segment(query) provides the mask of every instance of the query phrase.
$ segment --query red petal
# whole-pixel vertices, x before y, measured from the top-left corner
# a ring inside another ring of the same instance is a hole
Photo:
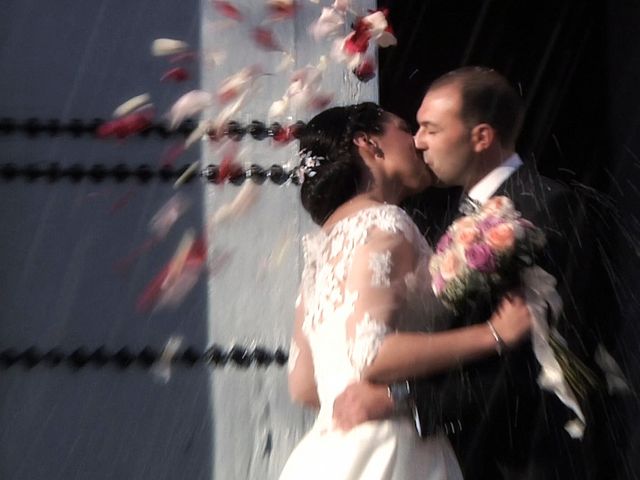
[[[252,34],[253,39],[258,46],[266,50],[283,51],[276,39],[272,31],[264,27],[257,27],[253,29]]]
[[[370,80],[375,77],[375,65],[373,61],[369,60],[365,60],[365,61],[361,63],[355,68],[353,72],[360,81],[366,82]]]
[[[169,70],[161,77],[161,81],[172,80],[178,82],[186,81],[189,77],[189,73],[185,68],[181,67],[177,67]]]
[[[146,129],[151,125],[153,116],[154,114],[152,109],[146,109],[146,110],[135,112],[118,119],[104,123],[98,127],[97,134],[98,137],[103,138],[114,136],[118,138],[125,138],[129,136],[140,132]]]
[[[212,3],[213,7],[222,15],[228,18],[238,21],[243,21],[243,15],[231,2],[218,0],[213,0]]]

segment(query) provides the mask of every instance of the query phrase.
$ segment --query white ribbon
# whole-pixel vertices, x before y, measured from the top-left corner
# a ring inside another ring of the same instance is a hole
[[[555,278],[540,267],[535,266],[524,269],[521,274],[527,304],[533,319],[532,332],[532,343],[534,353],[542,369],[538,381],[540,387],[554,393],[564,405],[571,409],[577,417],[566,424],[565,428],[572,438],[582,438],[586,422],[585,418],[573,391],[567,383],[561,368],[549,343],[549,335],[550,329],[547,319],[548,308],[555,319],[559,317],[563,307],[562,300],[555,288],[556,284]],[[564,340],[554,328],[553,333],[554,337]]]

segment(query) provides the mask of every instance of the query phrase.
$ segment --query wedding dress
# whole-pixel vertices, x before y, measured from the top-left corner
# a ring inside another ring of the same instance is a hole
[[[407,331],[441,329],[429,313],[437,308],[438,302],[432,294],[427,266],[431,250],[415,225],[403,210],[394,205],[379,205],[361,210],[337,223],[327,232],[323,230],[306,236],[303,240],[305,263],[298,302],[304,313],[302,331],[311,351],[315,379],[321,406],[317,419],[311,429],[292,452],[280,476],[280,480],[449,480],[462,478],[457,461],[446,436],[439,435],[420,440],[409,416],[397,416],[387,420],[366,422],[346,432],[336,429],[332,422],[332,409],[335,398],[351,383],[359,379],[364,369],[373,361],[386,334],[395,330]],[[290,369],[295,368],[299,347],[292,341],[290,356]]]

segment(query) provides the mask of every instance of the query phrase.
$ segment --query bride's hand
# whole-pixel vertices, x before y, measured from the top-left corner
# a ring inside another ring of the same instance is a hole
[[[531,329],[532,323],[532,318],[528,307],[524,298],[518,293],[510,293],[503,298],[496,310],[489,320],[499,338],[508,348],[514,347],[528,335]]]

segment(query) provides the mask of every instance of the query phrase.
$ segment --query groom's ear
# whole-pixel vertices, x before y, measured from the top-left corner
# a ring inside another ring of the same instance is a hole
[[[471,131],[471,139],[474,150],[477,154],[485,151],[493,144],[496,139],[496,132],[494,128],[490,125],[486,123],[482,123],[475,126]]]

